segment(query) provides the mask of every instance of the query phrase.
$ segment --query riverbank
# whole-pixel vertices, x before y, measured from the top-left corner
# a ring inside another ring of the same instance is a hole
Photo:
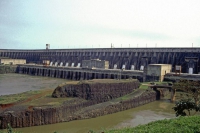
[[[97,109],[97,107],[93,108],[86,108],[89,107],[96,106],[97,100],[85,100],[81,98],[65,98],[65,101],[62,101],[62,104],[58,106],[54,104],[56,100],[57,103],[58,98],[49,98],[55,100],[54,102],[50,101],[48,102],[53,103],[53,104],[49,104],[37,106],[33,106],[33,104],[28,103],[33,101],[37,102],[44,101],[42,103],[46,103],[45,100],[47,100],[46,94],[45,92],[43,96],[38,94],[32,98],[27,99],[24,101],[17,102],[12,105],[8,107],[3,107],[2,105],[2,110],[3,110],[0,116],[1,129],[2,128],[6,128],[8,122],[13,128],[18,127],[35,126],[55,123],[67,121],[78,120],[87,118],[91,118],[116,112],[124,110],[144,104],[152,101],[155,100],[155,92],[153,91],[143,91],[139,96],[130,98],[131,99],[125,100],[119,100],[113,99],[116,101],[110,101],[98,104],[98,106],[101,108]],[[119,83],[123,85],[123,87],[130,84],[131,85],[133,90],[137,88],[139,86],[138,85],[133,85],[138,81],[132,80],[134,81],[119,81],[115,83],[110,83],[112,84],[106,83],[111,87],[117,83]],[[118,87],[121,92],[125,94],[123,90]],[[35,101],[37,100],[36,96],[38,97],[40,101]],[[115,96],[113,94],[115,93],[110,93],[111,96]],[[134,91],[133,93],[138,93],[138,91]],[[133,89],[133,86],[137,87]],[[94,83],[93,86],[97,83]],[[108,95],[106,93],[106,95],[104,97]],[[98,101],[102,102],[102,100]],[[101,84],[104,85],[105,83]],[[129,88],[131,87],[126,86]],[[87,113],[82,113],[85,112]]]
[[[170,100],[164,101],[160,100],[134,108],[116,113],[111,114],[89,119],[79,120],[68,122],[54,124],[48,125],[30,127],[22,128],[18,128],[17,131],[27,132],[31,133],[48,133],[52,131],[69,132],[80,132],[80,133],[89,131],[89,129],[93,129],[98,130],[102,129],[102,127],[107,128],[113,128],[119,125],[119,127],[123,126],[125,122],[127,126],[132,126],[131,121],[134,121],[134,124],[143,124],[145,120],[146,121],[150,121],[155,119],[150,116],[155,116],[155,117],[159,119],[162,119],[175,116],[174,115],[174,113],[172,109],[171,109],[174,105],[168,101]],[[2,79],[0,76],[0,80],[1,84],[0,85],[5,86],[6,90],[7,91],[12,85],[13,91],[19,91],[20,89],[25,90],[25,89],[30,87],[31,91],[28,92],[33,93],[35,88],[38,91],[36,95],[43,92],[39,92],[41,91],[45,91],[47,89],[52,89],[52,92],[48,94],[47,93],[44,100],[43,97],[38,98],[44,102],[48,105],[54,105],[59,103],[60,102],[50,101],[50,96],[53,91],[52,87],[55,86],[56,83],[62,83],[67,80],[55,78],[42,77],[38,76],[33,76],[17,74],[7,74],[2,76],[4,77]],[[144,110],[152,110],[151,114],[149,117],[145,117],[141,119],[141,114],[138,112],[147,112]],[[121,97],[117,98],[123,100],[130,98],[133,95],[130,95],[132,94]],[[30,101],[29,100],[30,105],[34,105],[38,99],[34,99],[36,100]],[[142,90],[146,90],[148,88],[144,87],[139,88]],[[13,84],[14,81],[19,82],[19,84]],[[26,87],[25,86],[22,83],[30,84]],[[7,81],[8,81],[8,79],[13,82],[6,82]],[[21,95],[19,94],[14,94],[19,96]],[[171,116],[167,114],[170,112]],[[40,105],[42,105],[42,102],[40,102]],[[10,87],[10,83],[12,83],[11,86]],[[9,85],[9,86],[6,85],[9,83]],[[70,82],[72,81],[68,81],[66,82]],[[24,89],[21,88],[25,87]]]
[[[175,105],[166,99],[160,99],[162,100],[152,102],[138,107],[123,111],[111,114],[98,117],[89,119],[78,120],[74,121],[59,123],[47,125],[21,128],[13,129],[16,131],[23,133],[52,133],[55,131],[58,133],[86,133],[90,130],[96,131],[96,133],[101,133],[99,132],[111,129],[120,129],[124,127],[134,127],[140,124],[147,124],[144,122],[151,122],[157,120],[167,119],[174,118],[175,114],[172,108]]]

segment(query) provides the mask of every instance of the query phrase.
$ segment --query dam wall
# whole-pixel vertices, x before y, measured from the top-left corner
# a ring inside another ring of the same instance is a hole
[[[185,57],[195,57],[200,58],[200,48],[196,47],[184,48],[155,48],[102,48],[80,49],[59,49],[37,50],[28,50],[0,49],[0,57],[7,57],[15,59],[26,59],[28,63],[42,63],[43,60],[49,60],[53,63],[61,64],[65,65],[74,66],[78,66],[78,62],[82,67],[82,60],[86,60],[95,59],[105,60],[109,61],[109,69],[113,69],[115,64],[116,69],[122,69],[122,66],[124,69],[131,70],[129,69],[139,70],[149,64],[171,64],[173,73],[175,70],[175,65],[182,65],[182,72],[188,73],[189,69],[189,66],[192,66],[194,74],[199,72],[199,62],[192,62],[192,65],[190,65],[185,61]]]
[[[143,75],[144,75],[143,71],[131,70],[111,69],[86,69],[71,67],[62,67],[48,66],[48,67],[40,65],[18,65],[17,69],[17,73],[24,74],[32,75],[37,76],[43,76],[50,77],[67,79],[72,80],[80,80],[99,79],[125,79],[132,78],[137,79],[142,82],[143,80]]]

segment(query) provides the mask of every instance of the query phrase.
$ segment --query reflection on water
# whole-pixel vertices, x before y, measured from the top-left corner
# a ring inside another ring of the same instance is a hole
[[[172,108],[174,104],[169,102],[169,100],[165,99],[162,100],[153,102],[139,107],[120,112],[91,119],[80,120],[68,122],[54,124],[41,126],[30,127],[22,128],[18,128],[17,131],[20,131],[24,133],[54,133],[52,132],[56,131],[59,133],[86,133],[90,130],[101,131],[102,129],[115,128],[119,128],[129,126],[134,127],[132,126],[136,126],[140,124],[145,124],[152,121],[168,118],[172,118],[176,116]],[[23,91],[39,89],[46,88],[54,88],[59,84],[66,81],[67,80],[60,79],[56,79],[43,77],[23,75],[15,74],[10,74],[6,75],[2,74],[1,76],[0,74],[0,94],[10,94],[11,92],[16,93],[18,93]],[[6,90],[9,89],[9,91]]]

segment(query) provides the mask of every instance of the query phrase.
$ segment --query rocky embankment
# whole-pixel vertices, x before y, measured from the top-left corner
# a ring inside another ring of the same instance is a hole
[[[24,109],[17,109],[11,108],[4,111],[0,114],[0,129],[6,128],[8,123],[14,128],[21,127],[25,127],[42,125],[77,120],[96,117],[121,111],[136,107],[156,100],[156,92],[152,90],[144,90],[142,91],[135,88],[139,86],[138,81],[131,81],[120,84],[116,83],[107,84],[99,83],[94,83],[86,85],[87,83],[76,85],[65,85],[57,87],[52,95],[55,97],[80,97],[74,99],[73,104],[68,104],[72,102],[67,103],[63,103],[62,106],[56,107],[51,106],[45,107],[35,107]],[[133,93],[127,99],[123,100],[116,98],[129,93]],[[81,101],[77,99],[83,99],[88,99],[83,102],[79,102]],[[88,86],[85,89],[84,86]],[[131,86],[131,89],[127,88]]]
[[[103,79],[99,80],[91,80],[84,82],[83,82],[76,84],[67,84],[62,86],[58,86],[53,93],[52,96],[53,97],[57,98],[58,97],[74,97],[83,98],[83,99],[96,101],[98,103],[104,102],[109,100],[117,98],[132,92],[139,87],[140,84],[138,80],[132,80],[120,81],[108,79]]]

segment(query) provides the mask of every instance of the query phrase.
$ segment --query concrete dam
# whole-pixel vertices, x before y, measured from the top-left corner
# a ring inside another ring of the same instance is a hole
[[[188,73],[190,68],[192,68],[195,74],[199,73],[199,65],[198,58],[200,58],[200,48],[196,47],[188,48],[105,48],[71,49],[41,49],[31,50],[9,49],[0,49],[0,57],[6,57],[16,59],[26,59],[27,63],[33,63],[42,64],[42,60],[50,60],[53,65],[63,66],[78,67],[82,67],[82,61],[85,60],[96,59],[109,61],[109,69],[114,69],[137,70],[143,70],[149,64],[172,64],[172,72],[176,71],[175,70],[175,66],[178,65],[182,67],[181,71],[184,73]]]

